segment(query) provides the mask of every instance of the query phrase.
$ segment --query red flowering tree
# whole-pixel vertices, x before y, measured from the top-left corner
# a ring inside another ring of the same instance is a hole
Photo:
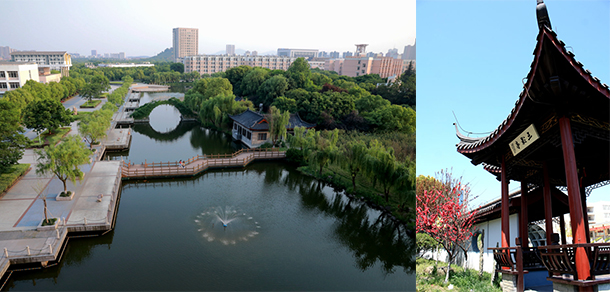
[[[448,283],[450,266],[458,252],[462,250],[467,257],[468,244],[468,240],[473,234],[474,229],[473,225],[474,213],[468,209],[469,195],[470,190],[467,184],[462,184],[461,179],[453,179],[449,171],[440,171],[442,188],[437,184],[428,184],[433,187],[427,189],[418,187],[417,200],[417,214],[416,231],[419,233],[426,233],[435,239],[446,251],[449,258],[446,272],[445,283]],[[430,178],[425,178],[429,182]],[[418,184],[421,182],[418,178]]]

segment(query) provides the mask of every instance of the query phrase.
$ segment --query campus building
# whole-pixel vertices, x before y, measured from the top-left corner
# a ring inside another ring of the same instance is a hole
[[[295,58],[302,57],[308,60],[315,58],[318,56],[318,50],[316,49],[297,49],[279,48],[277,51],[277,55],[280,56],[294,57]]]
[[[228,116],[234,121],[232,133],[232,138],[237,141],[240,141],[250,148],[256,148],[267,142],[272,142],[268,123],[265,116],[249,109],[240,114]],[[316,126],[315,124],[307,123],[300,118],[298,114],[290,114],[289,124],[286,127],[288,132],[292,133],[295,127],[303,127],[310,129]]]
[[[198,54],[198,28],[173,28],[173,39],[174,57],[174,61],[178,62],[179,59],[189,56],[193,56]]]
[[[377,57],[356,56],[352,57],[348,57],[343,59],[330,59],[325,62],[324,66],[324,70],[337,72],[340,75],[355,77],[370,74],[379,74],[380,77],[385,78],[400,75],[403,71],[403,60],[391,58],[392,57]]]
[[[254,67],[261,67],[276,70],[274,69],[287,70],[296,59],[295,57],[279,56],[254,56],[242,55],[238,56],[232,55],[199,55],[195,56],[190,56],[183,58],[183,62],[185,69],[185,73],[196,71],[202,74],[211,74],[219,72],[223,72],[230,68],[237,67],[243,65]]]
[[[72,65],[71,60],[71,56],[65,51],[20,51],[16,52],[11,52],[11,60],[15,62],[35,62],[38,66],[39,70],[44,70],[44,68],[60,71],[62,76],[69,76],[69,70]]]
[[[18,62],[0,61],[0,94],[4,94],[6,91],[14,89],[20,88],[29,80],[34,80],[40,83],[39,78],[38,65],[33,62]]]

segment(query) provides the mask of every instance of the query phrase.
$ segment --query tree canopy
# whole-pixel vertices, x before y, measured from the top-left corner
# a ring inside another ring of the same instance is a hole
[[[4,172],[12,165],[16,164],[23,155],[23,149],[27,144],[27,140],[23,134],[24,130],[20,123],[20,112],[17,105],[6,99],[0,99],[0,173]]]
[[[77,178],[81,179],[84,174],[79,168],[80,165],[88,163],[91,152],[84,144],[77,135],[70,135],[57,145],[50,145],[45,147],[44,150],[34,150],[38,157],[37,159],[38,163],[36,171],[38,175],[54,174],[56,176],[62,181],[64,188],[64,193],[67,193],[67,187],[66,182],[68,179],[75,183]]]

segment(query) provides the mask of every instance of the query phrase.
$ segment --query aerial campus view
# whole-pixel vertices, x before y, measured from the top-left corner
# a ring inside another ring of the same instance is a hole
[[[392,12],[382,7],[366,8],[319,1],[307,7],[271,1],[225,3],[172,2],[170,11],[165,1],[3,1],[12,28],[0,33],[0,290],[382,290],[415,291],[415,1],[394,2]],[[400,33],[364,24],[356,29],[345,25],[355,13],[365,13],[368,21],[399,29]],[[323,20],[314,16],[328,10],[337,12],[334,19]],[[22,5],[35,5],[37,11],[25,11]]]

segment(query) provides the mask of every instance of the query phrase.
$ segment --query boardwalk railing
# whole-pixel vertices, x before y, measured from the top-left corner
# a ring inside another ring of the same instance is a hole
[[[278,159],[285,158],[285,152],[283,151],[264,149],[243,149],[234,153],[228,154],[197,155],[184,161],[184,166],[177,162],[159,162],[135,164],[123,161],[122,170],[122,175],[123,179],[130,179],[160,177],[193,176],[210,168],[244,167],[256,159]]]

